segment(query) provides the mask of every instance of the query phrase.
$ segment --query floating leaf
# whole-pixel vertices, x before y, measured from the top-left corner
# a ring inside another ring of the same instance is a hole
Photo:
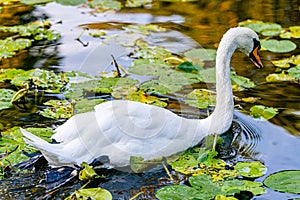
[[[132,8],[133,7],[139,7],[149,4],[153,3],[152,2],[152,0],[129,0],[131,1],[126,1],[126,2],[125,6],[128,7]]]
[[[300,26],[291,26],[290,28],[289,26],[289,31],[283,31],[280,35],[281,38],[288,38],[286,39],[295,38],[300,38]]]
[[[267,120],[268,120],[274,117],[278,112],[279,111],[275,108],[270,107],[266,107],[262,105],[256,105],[252,107],[251,106],[250,111],[251,113],[249,114],[255,118],[263,118]]]
[[[247,27],[255,31],[256,32],[260,33],[265,36],[274,36],[279,35],[282,30],[282,29],[281,25],[275,23],[259,21],[257,20],[247,20],[242,22],[241,23],[240,21],[239,26],[243,27]]]
[[[264,184],[268,187],[272,189],[277,191],[291,193],[295,194],[299,194],[300,192],[300,171],[298,170],[292,170],[290,171],[284,171],[278,172],[269,176],[264,180]]]
[[[129,25],[122,27],[127,31],[135,32],[140,33],[144,34],[142,35],[147,35],[151,33],[152,32],[164,32],[168,29],[166,29],[158,25],[154,24],[133,24]]]
[[[112,196],[110,192],[104,189],[100,188],[89,188],[85,189],[80,189],[76,191],[64,200],[82,199],[85,200],[85,199],[96,200],[112,200]]]
[[[97,105],[106,101],[105,99],[91,99],[91,100],[83,98],[79,98],[81,99],[76,99],[75,102],[75,112],[76,114],[80,113],[84,113],[92,111],[94,111],[94,107]]]
[[[299,82],[300,78],[300,65],[296,66],[291,68],[287,71],[289,75],[295,79],[297,79]]]
[[[82,180],[92,180],[98,177],[99,177],[99,176],[91,166],[90,166],[85,162],[84,161],[81,165],[82,168],[79,173],[79,179]]]
[[[232,71],[231,74],[231,78],[233,91],[243,91],[245,87],[246,88],[253,88],[255,87],[255,83],[248,78],[237,75],[236,72]]]
[[[210,106],[214,106],[216,103],[216,97],[215,93],[207,90],[198,89],[194,89],[193,91],[188,94],[185,96],[189,99],[184,100],[186,103],[192,106],[199,108],[207,108]]]
[[[216,58],[216,50],[214,49],[193,49],[184,53],[185,58],[196,64],[198,64],[202,65],[203,63],[203,61],[214,61]]]
[[[234,169],[238,171],[243,177],[252,178],[256,178],[265,175],[267,171],[267,169],[261,162],[255,161],[257,162],[238,162],[234,167]]]
[[[284,70],[282,73],[278,74],[272,73],[274,74],[270,74],[266,77],[266,81],[268,82],[289,81],[293,81],[295,80],[294,77],[291,76],[287,74],[285,74]]]
[[[73,107],[71,103],[69,101],[65,100],[50,100],[46,102],[43,104],[49,106],[49,107],[41,111],[40,113],[42,116],[54,119],[58,119],[69,118],[73,115]]]
[[[207,195],[208,196],[212,196],[208,199],[212,199],[215,195],[219,194],[223,194],[223,193],[218,183],[213,183],[209,175],[205,174],[201,174],[196,176],[191,176],[189,179],[189,183],[190,183],[192,187],[196,189],[202,193]]]
[[[16,52],[18,52],[20,50],[26,49],[26,48],[31,46],[32,43],[30,39],[23,38],[19,38],[14,40],[11,38],[7,38],[4,40],[0,40],[0,58],[9,58],[16,54]]]
[[[182,71],[189,72],[198,71],[202,69],[204,69],[198,65],[194,65],[190,62],[184,62],[177,66],[177,69],[184,70]]]
[[[245,180],[240,180],[235,179],[231,180],[227,180],[223,182],[220,182],[221,188],[221,190],[227,194],[228,195],[233,195],[240,192],[241,191],[247,191],[252,192],[255,196],[257,195],[264,194],[266,191],[266,189],[262,187],[262,183],[260,182],[256,182]]]
[[[156,197],[160,200],[186,200],[205,199],[211,199],[212,195],[203,194],[203,193],[194,188],[182,185],[170,185],[172,186],[167,186],[160,189],[155,193]]]
[[[171,52],[167,51],[165,48],[157,46],[150,46],[146,45],[146,46],[139,47],[141,48],[130,57],[136,58],[151,59],[165,60],[164,59],[171,56],[172,55]]]
[[[122,6],[123,5],[119,2],[115,0],[92,0],[87,2],[87,5],[100,11],[111,10],[120,10]]]
[[[1,141],[0,150],[0,171],[7,166],[12,166],[23,161],[27,160],[29,158],[23,152],[30,153],[36,152],[36,149],[31,146],[25,144],[24,140],[19,127],[14,127],[5,131],[1,132],[1,136],[0,141]],[[26,130],[48,141],[50,141],[50,136],[54,134],[53,133],[52,129],[48,128],[27,128]]]
[[[14,105],[11,102],[11,101],[13,97],[16,93],[15,91],[8,89],[0,89],[0,110],[6,109],[11,107]]]
[[[287,40],[279,40],[271,39],[269,40],[261,40],[262,51],[263,50],[268,50],[275,53],[286,53],[294,50],[298,47],[297,46],[294,42]]]

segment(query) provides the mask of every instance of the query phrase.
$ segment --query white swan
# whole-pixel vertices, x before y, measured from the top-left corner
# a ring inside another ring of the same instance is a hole
[[[229,30],[224,35],[220,43],[217,51],[216,66],[216,87],[217,97],[215,110],[210,116],[202,120],[182,118],[166,109],[137,102],[120,100],[115,100],[99,104],[95,107],[95,111],[76,115],[72,117],[65,123],[56,129],[52,138],[59,142],[58,144],[51,144],[21,128],[25,142],[39,149],[51,166],[72,166],[75,164],[79,165],[83,162],[91,162],[96,158],[103,156],[109,157],[110,165],[117,167],[129,166],[130,156],[139,156],[147,160],[175,154],[196,145],[206,136],[213,133],[221,134],[229,129],[232,122],[234,104],[230,76],[230,60],[235,50],[238,49],[248,55],[256,66],[260,68],[262,64],[257,54],[260,47],[259,39],[256,33],[247,28],[236,27]]]

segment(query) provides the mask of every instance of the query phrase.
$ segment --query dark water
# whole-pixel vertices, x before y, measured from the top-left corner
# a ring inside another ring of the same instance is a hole
[[[108,34],[119,33],[121,25],[130,24],[142,24],[155,23],[172,30],[166,35],[158,35],[148,38],[148,42],[166,47],[177,54],[196,47],[215,48],[224,32],[231,27],[237,26],[238,22],[251,18],[252,19],[279,23],[284,27],[295,25],[300,25],[299,2],[295,1],[201,1],[186,3],[154,2],[152,6],[146,9],[139,8],[133,9],[123,9],[119,12],[93,13],[89,8],[81,7],[64,6],[56,3],[49,3],[44,6],[36,6],[36,7],[16,5],[4,7],[0,20],[0,25],[13,25],[26,23],[38,19],[49,19],[54,29],[61,33],[62,37],[57,44],[42,45],[38,44],[29,49],[29,52],[20,52],[13,59],[2,60],[0,68],[15,68],[30,69],[35,68],[52,69],[56,71],[81,70],[81,71],[95,74],[101,71],[110,71],[114,69],[110,62],[112,53],[124,67],[128,67],[130,62],[124,58],[127,56],[126,48],[115,43],[101,43],[101,39],[90,37],[84,31],[80,39],[89,45],[85,47],[79,42],[74,39],[82,33],[84,28],[95,29],[106,29]],[[269,122],[258,122],[246,116],[241,116],[260,129],[263,134],[259,141],[245,141],[245,145],[252,142],[256,144],[249,152],[241,152],[240,157],[261,160],[268,168],[268,175],[281,170],[300,169],[299,153],[300,149],[300,96],[299,83],[286,82],[272,83],[265,83],[265,77],[276,70],[270,61],[300,53],[299,48],[289,54],[278,54],[267,52],[259,52],[265,67],[260,70],[256,69],[251,62],[239,53],[235,54],[231,64],[238,74],[248,77],[258,85],[257,88],[234,94],[239,97],[256,96],[262,98],[256,103],[279,108],[279,114]],[[4,129],[17,125],[38,123],[47,125],[53,123],[33,114],[41,107],[35,106],[26,111],[15,108],[8,111],[1,111],[0,123]],[[20,183],[15,184],[16,189],[12,190],[7,187],[12,180],[1,182],[1,192],[6,198],[27,197],[29,195],[21,196],[23,192],[39,196],[36,190],[31,186],[39,181],[34,175],[29,174],[19,178]],[[101,184],[103,188],[111,189],[116,196],[130,196],[130,192],[124,192],[127,188],[118,192],[116,188],[128,181],[127,174],[117,174],[108,179],[118,183],[115,187],[108,182]],[[131,182],[132,186],[136,190],[148,179],[155,180],[147,185],[156,184],[159,177],[166,175],[159,171],[145,175],[134,175]],[[280,193],[268,189],[267,193],[254,199],[291,199],[300,196]],[[175,103],[168,107],[174,111],[190,115],[195,114],[195,109],[182,107],[178,108]],[[76,183],[73,187],[64,187],[66,196],[75,189],[80,187],[80,183]],[[25,185],[30,180],[34,180],[34,184]],[[248,108],[249,104],[242,104],[243,107]],[[293,40],[300,46],[299,40]],[[265,177],[257,180],[262,181]]]

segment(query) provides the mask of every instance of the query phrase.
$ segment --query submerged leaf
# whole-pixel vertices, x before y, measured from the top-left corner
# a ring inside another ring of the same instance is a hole
[[[279,40],[271,39],[269,40],[261,40],[262,51],[263,50],[268,50],[275,53],[286,53],[294,50],[298,47],[297,46],[294,42],[287,40]]]
[[[252,107],[251,106],[250,111],[251,113],[249,114],[255,118],[263,118],[267,120],[268,120],[274,117],[278,112],[279,111],[275,108],[270,107],[266,107],[262,105],[256,105]]]
[[[284,171],[278,172],[269,176],[264,180],[264,184],[268,187],[272,189],[277,191],[291,193],[295,194],[299,194],[300,192],[300,171],[298,170],[292,170],[290,171]]]

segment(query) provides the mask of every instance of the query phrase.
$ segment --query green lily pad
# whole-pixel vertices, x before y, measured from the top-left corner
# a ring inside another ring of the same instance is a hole
[[[7,38],[3,40],[0,40],[0,58],[9,58],[13,56],[20,50],[26,49],[26,48],[30,47],[32,43],[30,39],[23,38],[19,38],[14,40],[11,38]]]
[[[249,114],[255,118],[263,118],[267,120],[268,120],[274,117],[278,112],[279,111],[275,108],[270,107],[266,107],[262,105],[256,105],[252,107],[251,106],[250,111],[251,113]]]
[[[236,72],[232,71],[231,74],[231,78],[233,91],[242,91],[246,88],[254,88],[256,86],[255,83],[248,78],[241,76],[237,75]]]
[[[190,183],[192,187],[205,194],[207,194],[207,196],[212,196],[208,199],[212,199],[212,197],[218,194],[223,194],[223,193],[218,183],[213,183],[209,175],[205,174],[201,174],[196,176],[191,176],[189,179],[189,183]]]
[[[245,180],[240,180],[234,179],[232,180],[227,180],[223,182],[220,182],[221,186],[221,190],[228,195],[235,195],[233,194],[238,193],[241,191],[247,191],[252,192],[255,196],[258,195],[264,194],[266,191],[267,190],[263,187],[261,186],[264,185],[260,182],[256,182]]]
[[[255,20],[247,20],[242,22],[241,23],[240,21],[239,26],[243,27],[247,27],[255,31],[256,32],[260,33],[265,36],[274,36],[279,35],[282,30],[282,29],[281,25],[277,24],[278,23],[266,22]]]
[[[138,81],[130,78],[120,78],[110,77],[98,79],[94,76],[94,80],[82,81],[84,82],[71,83],[69,88],[67,88],[64,94],[66,98],[70,99],[71,98],[79,98],[84,97],[87,93],[91,93],[110,94],[113,90],[115,88],[122,86],[127,86],[134,85],[138,83]]]
[[[286,53],[294,50],[298,47],[297,46],[294,42],[287,40],[279,40],[271,39],[269,40],[261,40],[261,44],[262,50],[267,50],[276,53]]]
[[[172,186],[167,186],[160,189],[156,192],[155,196],[160,200],[186,200],[205,199],[210,199],[214,196],[210,195],[208,195],[197,190],[197,189],[190,187],[182,185],[170,185]]]
[[[204,69],[198,65],[199,64],[194,65],[190,62],[184,62],[177,66],[177,69],[184,70],[182,71],[189,72],[198,71],[202,69]]]
[[[88,1],[87,4],[89,6],[92,8],[96,9],[100,11],[113,10],[120,10],[122,8],[122,4],[118,1],[114,0],[90,0],[92,1]]]
[[[7,166],[11,166],[29,159],[28,158],[23,152],[30,153],[36,152],[36,149],[29,145],[25,144],[24,140],[19,127],[14,127],[5,131],[1,132],[1,136],[0,155],[1,155],[0,160],[0,172]],[[40,137],[48,141],[50,141],[50,136],[54,134],[53,133],[52,129],[48,128],[27,128],[26,130],[31,132]],[[0,176],[1,178],[1,173]]]
[[[289,75],[290,76],[299,81],[300,79],[300,65],[296,66],[291,68],[287,71]]]
[[[73,112],[73,106],[69,101],[65,100],[50,100],[46,102],[43,104],[49,106],[49,107],[41,111],[40,114],[45,117],[53,119],[67,119],[71,117],[74,113]]]
[[[216,58],[216,50],[214,49],[193,49],[184,53],[185,58],[189,60],[193,63],[202,65],[203,61],[214,61]]]
[[[127,31],[139,33],[142,33],[143,35],[147,35],[151,33],[152,32],[164,32],[168,29],[166,29],[158,25],[154,24],[132,24],[130,25],[124,26],[123,29]]]
[[[292,170],[290,171],[281,171],[274,174],[272,174],[265,179],[264,182],[265,185],[270,188],[277,191],[291,193],[295,194],[299,194],[300,192],[300,171],[298,170]]]
[[[97,105],[106,101],[105,99],[91,99],[91,100],[83,98],[78,98],[80,99],[75,99],[75,109],[74,109],[76,114],[80,113],[84,113],[92,111],[94,111],[94,107]]]
[[[266,174],[267,170],[267,169],[261,162],[255,161],[257,162],[238,162],[234,167],[234,169],[238,171],[243,177],[251,178],[255,178],[260,177]]]
[[[13,105],[11,101],[13,97],[16,93],[15,91],[8,89],[0,89],[0,110],[6,109],[12,107]]]
[[[110,192],[107,190],[100,188],[88,188],[86,189],[80,189],[75,191],[75,192],[65,199],[65,200],[82,199],[99,200],[112,200],[112,196]]]
[[[203,109],[203,108],[207,108],[210,106],[214,106],[216,103],[216,97],[215,93],[211,92],[212,91],[198,89],[194,89],[193,91],[186,95],[188,96],[185,97],[189,98],[184,100],[186,103],[192,106]]]

